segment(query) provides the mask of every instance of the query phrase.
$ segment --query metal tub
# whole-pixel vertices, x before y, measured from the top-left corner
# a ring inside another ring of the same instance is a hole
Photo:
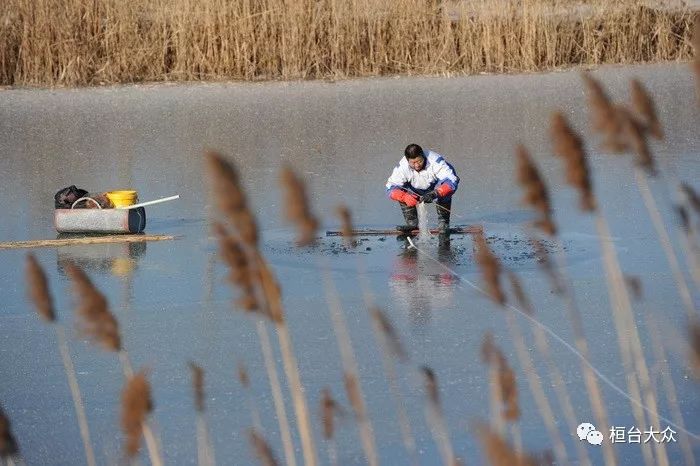
[[[129,234],[140,233],[144,231],[146,224],[146,215],[143,207],[132,209],[56,209],[54,221],[56,229],[59,233],[96,233]]]

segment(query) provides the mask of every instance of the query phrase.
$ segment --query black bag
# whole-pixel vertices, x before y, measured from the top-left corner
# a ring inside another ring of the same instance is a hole
[[[88,194],[88,192],[82,189],[78,188],[74,185],[72,185],[57,192],[54,197],[55,201],[55,209],[70,209],[74,202]]]

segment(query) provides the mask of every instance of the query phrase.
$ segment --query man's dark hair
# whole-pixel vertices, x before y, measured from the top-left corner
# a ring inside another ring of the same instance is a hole
[[[415,144],[410,144],[406,147],[405,152],[405,157],[408,159],[413,159],[419,157],[425,157],[423,150],[419,145]]]

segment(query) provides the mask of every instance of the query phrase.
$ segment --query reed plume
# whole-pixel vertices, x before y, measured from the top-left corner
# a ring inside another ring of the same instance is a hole
[[[266,305],[266,314],[273,322],[279,325],[285,323],[281,291],[279,284],[268,264],[258,252],[256,263],[258,275],[258,282],[264,296]]]
[[[639,116],[644,127],[652,136],[658,140],[664,140],[664,132],[657,114],[656,107],[651,97],[646,89],[640,81],[636,79],[631,79],[631,90],[632,104],[635,111]]]
[[[625,275],[624,279],[626,284],[632,295],[636,300],[641,300],[643,296],[643,290],[641,281],[639,277],[635,276]]]
[[[553,290],[558,295],[562,295],[565,290],[562,279],[553,263],[550,259],[549,254],[543,242],[538,239],[532,239],[531,243],[534,249],[537,262],[549,279]]]
[[[250,380],[248,372],[246,367],[243,362],[239,362],[237,366],[237,373],[238,379],[241,385],[246,389],[250,388]]]
[[[276,466],[278,464],[271,447],[262,435],[253,429],[249,429],[249,440],[255,454],[255,455],[263,466]]]
[[[0,405],[0,458],[5,459],[11,458],[19,454],[19,450],[18,445],[12,433],[10,420]]]
[[[342,410],[337,402],[333,397],[329,388],[327,386],[322,390],[321,395],[320,408],[324,439],[331,439],[334,437],[335,429],[335,418],[337,415],[342,413]]]
[[[407,355],[393,325],[383,310],[376,306],[372,306],[370,309],[370,313],[378,328],[383,336],[392,355],[402,361],[407,360]]]
[[[242,241],[248,246],[255,248],[258,243],[258,231],[256,223],[249,209],[237,169],[219,153],[211,151],[205,153],[209,178],[212,182],[213,197],[219,209],[235,227]]]
[[[147,380],[145,371],[140,371],[128,379],[122,391],[122,402],[121,423],[123,432],[126,438],[125,447],[125,451],[128,458],[134,458],[137,454],[140,448],[141,435],[148,415],[153,409],[150,386]]]
[[[636,154],[636,164],[652,175],[656,173],[655,163],[649,147],[646,135],[645,128],[641,122],[634,118],[628,109],[623,106],[619,105],[615,107],[618,114],[618,118],[621,123],[623,140],[626,148]]]
[[[535,466],[551,464],[551,461],[539,458],[516,451],[506,440],[484,423],[478,423],[476,428],[477,434],[489,463],[493,466]]]
[[[695,320],[690,323],[688,327],[691,367],[694,371],[696,377],[700,378],[700,321]]]
[[[353,225],[352,220],[351,212],[349,208],[344,205],[339,205],[336,210],[337,215],[341,218],[341,233],[345,242],[348,247],[353,248],[357,247],[357,242],[355,238]]]
[[[604,138],[603,147],[617,153],[631,151],[637,155],[637,164],[647,170],[651,174],[655,173],[654,161],[651,154],[646,137],[647,132],[657,139],[663,139],[664,135],[653,101],[643,85],[637,80],[631,80],[631,90],[633,107],[639,118],[634,117],[631,112],[623,106],[614,104],[605,92],[602,85],[588,74],[584,74],[584,79],[589,95],[589,104],[594,131],[602,134]]]
[[[195,408],[199,413],[203,413],[205,409],[204,382],[204,370],[199,366],[193,362],[189,362],[190,372],[191,370],[193,392]]]
[[[327,387],[322,390],[320,404],[320,413],[323,430],[323,435],[327,442],[327,449],[330,465],[335,466],[338,464],[336,446],[334,437],[335,433],[335,416],[343,414],[342,410],[337,402],[333,398],[331,394],[330,389]]]
[[[34,255],[30,253],[26,259],[26,274],[30,299],[34,304],[37,311],[41,318],[47,322],[54,322],[56,319],[52,296],[51,296],[46,275]]]
[[[689,213],[687,208],[682,205],[676,205],[674,208],[679,220],[681,228],[687,236],[690,232],[691,226]]]
[[[620,153],[624,151],[626,147],[625,143],[620,139],[623,132],[622,123],[616,110],[611,100],[600,83],[588,73],[583,73],[582,76],[588,92],[588,98],[591,115],[591,124],[594,131],[602,134],[604,138],[603,147],[604,147],[616,153]]]
[[[700,196],[689,184],[685,183],[681,183],[681,189],[685,196],[687,197],[689,204],[693,209],[697,215],[700,215]]]
[[[548,191],[538,170],[531,158],[526,148],[520,143],[516,148],[517,172],[517,180],[523,188],[525,192],[522,201],[526,205],[531,206],[534,210],[540,214],[540,218],[534,222],[534,226],[538,228],[548,235],[556,235],[556,227],[552,217],[551,205]]]
[[[500,276],[501,268],[500,263],[496,257],[489,248],[483,233],[473,235],[476,245],[476,259],[481,271],[484,282],[487,288],[487,293],[498,305],[504,305],[506,301],[506,297],[501,287],[500,280]]]
[[[596,209],[596,204],[592,189],[588,165],[582,140],[571,128],[563,114],[559,112],[555,112],[552,116],[551,121],[551,135],[554,146],[554,153],[564,159],[567,183],[578,190],[580,195],[580,208],[585,211],[592,211]]]
[[[523,288],[516,274],[511,271],[507,271],[507,275],[514,295],[518,304],[523,311],[524,312],[529,315],[532,315],[533,309],[529,299],[525,293]]]
[[[90,338],[95,343],[110,351],[119,352],[122,348],[119,327],[117,321],[110,311],[105,297],[93,284],[81,268],[71,263],[67,265],[66,270],[74,285],[74,293],[79,303],[77,311],[80,318],[79,331]]]
[[[254,277],[247,257],[239,242],[235,236],[228,234],[225,227],[220,223],[216,222],[213,226],[214,231],[219,241],[219,248],[220,254],[225,263],[229,266],[229,280],[240,289],[241,296],[237,301],[238,306],[247,311],[257,311],[260,307],[255,292]]]
[[[498,386],[498,391],[502,408],[502,416],[507,421],[516,421],[520,416],[516,379],[515,374],[501,350],[496,345],[491,334],[487,333],[484,338],[481,348],[481,353],[482,361],[495,370],[496,376],[495,382]]]
[[[421,367],[421,371],[424,377],[425,387],[426,392],[428,399],[432,404],[436,406],[440,406],[440,399],[436,376],[434,372],[431,368],[427,366]]]
[[[318,221],[311,212],[310,206],[305,185],[303,181],[292,169],[289,165],[285,165],[282,169],[281,174],[281,183],[285,190],[284,198],[285,214],[286,218],[291,222],[297,225],[298,230],[297,245],[302,246],[310,245],[315,242],[315,234],[318,227]]]

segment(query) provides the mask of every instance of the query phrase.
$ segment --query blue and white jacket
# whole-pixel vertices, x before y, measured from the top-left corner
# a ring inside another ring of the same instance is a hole
[[[425,163],[422,171],[417,171],[410,167],[406,158],[402,157],[398,164],[394,169],[386,184],[387,193],[397,187],[409,189],[420,195],[422,195],[434,189],[441,184],[446,183],[450,185],[455,192],[459,183],[459,179],[452,165],[447,162],[441,155],[433,151],[427,150]]]

